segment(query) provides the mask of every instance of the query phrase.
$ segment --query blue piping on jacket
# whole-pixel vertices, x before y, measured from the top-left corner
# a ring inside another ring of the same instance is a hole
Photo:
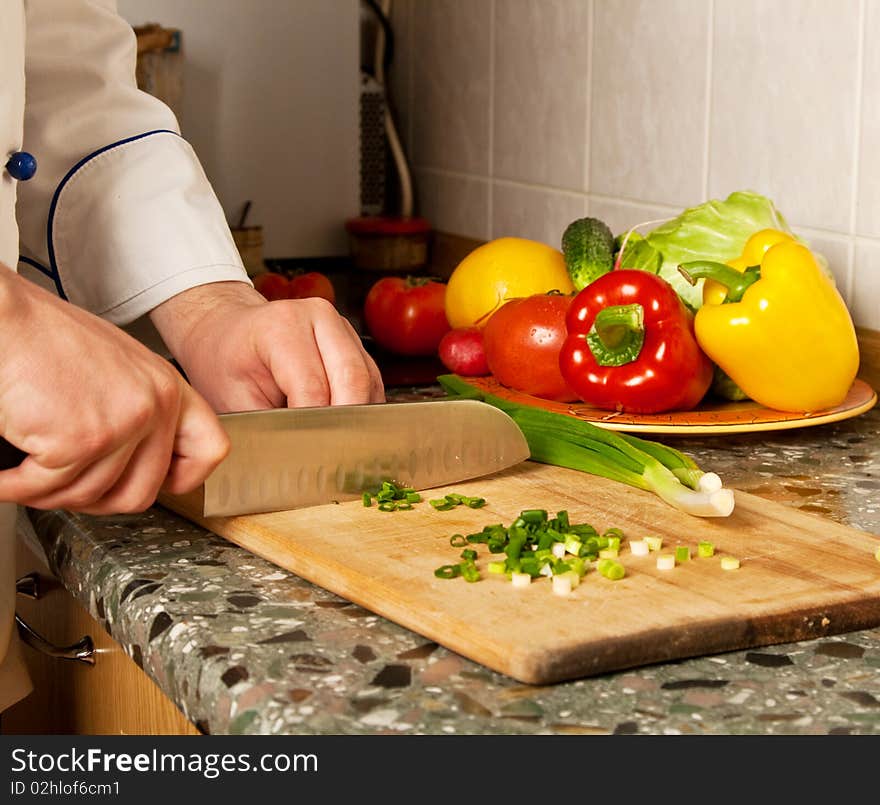
[[[104,146],[80,159],[67,173],[59,183],[53,195],[49,210],[47,226],[47,242],[49,261],[50,265],[48,270],[34,261],[24,258],[20,258],[26,262],[32,265],[52,279],[61,298],[67,300],[67,296],[63,287],[56,261],[53,238],[53,228],[55,212],[60,195],[65,186],[77,171],[90,161],[102,153],[129,143],[155,134],[164,133],[180,136],[178,132],[171,130],[159,129],[132,136]]]
[[[19,262],[25,263],[37,269],[41,273],[52,279],[54,282],[55,276],[51,269],[45,266],[38,261],[20,254],[18,258]]]

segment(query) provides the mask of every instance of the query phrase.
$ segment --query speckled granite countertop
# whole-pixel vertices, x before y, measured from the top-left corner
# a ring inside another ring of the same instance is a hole
[[[625,734],[880,734],[880,628],[814,641],[748,650],[647,667],[545,687],[529,687],[485,668],[282,570],[158,506],[137,516],[89,517],[60,512],[30,513],[51,565],[66,586],[174,702],[204,733],[265,734]],[[662,440],[688,452],[723,476],[726,484],[880,535],[880,410],[839,423],[771,433]],[[432,391],[413,389],[414,398]]]

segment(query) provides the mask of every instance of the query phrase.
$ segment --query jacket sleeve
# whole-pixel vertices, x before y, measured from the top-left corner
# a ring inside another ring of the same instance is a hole
[[[41,281],[75,304],[122,326],[131,324],[165,300],[195,285],[228,280],[250,282],[234,243],[222,209],[191,146],[180,135],[177,121],[167,105],[136,87],[136,38],[130,25],[116,13],[116,0],[30,0],[26,5],[26,95],[24,147],[37,161],[36,175],[19,185],[17,211],[23,259],[31,273],[39,272]]]

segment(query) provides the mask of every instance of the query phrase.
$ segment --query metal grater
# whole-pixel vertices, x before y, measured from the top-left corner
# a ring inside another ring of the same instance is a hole
[[[382,85],[371,76],[362,72],[361,77],[360,110],[360,198],[362,215],[379,215],[385,210],[385,187],[387,148],[384,122],[385,112],[385,94]]]

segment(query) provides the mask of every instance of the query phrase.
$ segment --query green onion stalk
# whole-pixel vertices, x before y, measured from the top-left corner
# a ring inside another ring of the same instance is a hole
[[[693,459],[680,451],[660,443],[605,429],[567,415],[523,405],[481,392],[455,375],[442,375],[437,380],[449,396],[477,399],[494,406],[508,414],[523,432],[529,447],[531,460],[589,473],[654,493],[671,506],[694,516],[707,517],[726,517],[732,513],[735,501],[733,491],[725,487],[717,473],[703,471]]]

